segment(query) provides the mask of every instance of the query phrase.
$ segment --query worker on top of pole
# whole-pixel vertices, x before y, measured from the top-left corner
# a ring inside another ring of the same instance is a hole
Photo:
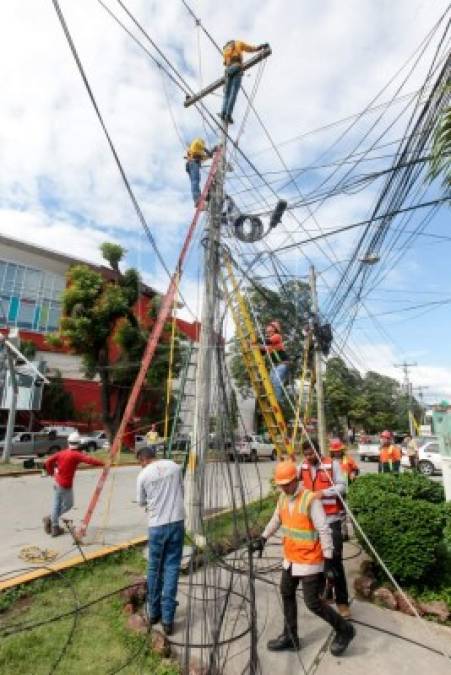
[[[284,627],[282,634],[278,638],[268,641],[267,648],[271,651],[298,651],[301,645],[298,634],[297,589],[300,580],[302,584],[304,601],[308,609],[335,629],[336,633],[330,647],[331,652],[335,657],[343,653],[355,635],[355,630],[352,624],[346,620],[323,600],[323,592],[326,579],[334,578],[335,570],[332,560],[333,554],[333,547],[330,529],[322,503],[313,493],[300,485],[297,468],[293,461],[287,460],[278,463],[275,470],[274,479],[281,492],[274,514],[260,537],[251,543],[251,550],[262,552],[268,538],[281,528],[283,539],[283,565],[280,589],[283,603]]]
[[[216,148],[209,150],[206,148],[205,141],[201,138],[195,138],[188,148],[185,157],[186,161],[186,171],[189,175],[193,200],[196,207],[198,206],[201,194],[200,183],[200,173],[201,163],[207,159],[211,158]]]
[[[272,321],[265,327],[265,344],[260,346],[260,351],[270,355],[272,366],[270,373],[270,378],[276,397],[280,403],[283,399],[283,395],[284,385],[287,379],[289,372],[289,365],[288,358],[281,333],[280,323],[277,321]]]
[[[401,457],[401,451],[399,447],[393,443],[393,433],[385,429],[380,435],[380,439],[381,443],[379,457],[379,472],[386,473],[392,472],[398,474],[400,473]]]
[[[359,474],[359,467],[353,458],[347,454],[345,444],[338,438],[332,438],[329,443],[329,450],[332,459],[337,459],[340,463],[341,470],[347,482],[352,482]]]
[[[332,599],[334,591],[337,609],[343,618],[350,619],[349,597],[347,583],[343,563],[343,538],[342,523],[346,515],[342,500],[346,492],[346,483],[339,462],[331,458],[321,456],[319,445],[314,441],[306,441],[303,443],[304,461],[300,467],[300,479],[306,489],[311,490],[321,499],[326,515],[327,522],[331,529],[333,545],[333,565],[335,572],[333,587],[329,585],[329,599]]]
[[[232,114],[242,79],[242,74],[243,52],[256,52],[269,47],[268,43],[261,44],[255,47],[239,40],[230,40],[223,46],[223,56],[225,68],[225,81],[223,105],[219,116],[226,123],[233,124]]]

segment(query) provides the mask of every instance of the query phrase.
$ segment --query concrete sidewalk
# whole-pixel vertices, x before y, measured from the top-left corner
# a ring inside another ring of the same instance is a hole
[[[283,628],[283,616],[279,589],[281,557],[280,544],[266,546],[262,560],[255,559],[256,572],[259,577],[255,584],[257,616],[257,649],[261,675],[293,675],[301,672],[310,675],[334,675],[338,672],[348,675],[424,675],[426,668],[434,675],[451,675],[451,661],[438,652],[451,651],[451,629],[359,601],[352,602],[352,613],[356,629],[356,637],[341,658],[332,657],[328,648],[333,634],[328,625],[307,611],[302,600],[302,594],[298,592],[299,627],[302,649],[297,653],[274,653],[267,650],[267,641],[279,635]],[[211,646],[217,639],[222,643],[216,654],[219,671],[225,675],[239,675],[246,671],[250,656],[250,633],[240,636],[250,625],[249,602],[242,597],[250,598],[246,575],[232,574],[224,568],[209,567],[199,570],[193,575],[191,588],[189,577],[181,577],[175,634],[171,640],[177,643],[176,650],[182,659],[186,656],[185,642],[193,643],[188,656],[204,667],[208,666],[212,651]],[[355,556],[356,547],[347,542],[345,549],[349,578],[353,577],[363,556]],[[246,551],[240,551],[227,559],[236,568],[247,569]],[[228,594],[229,583],[234,593]]]

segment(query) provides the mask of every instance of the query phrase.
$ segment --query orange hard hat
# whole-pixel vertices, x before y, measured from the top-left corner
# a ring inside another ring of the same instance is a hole
[[[276,485],[285,485],[290,483],[298,477],[298,474],[296,464],[291,460],[280,461],[275,468],[274,478]]]
[[[390,431],[386,430],[385,429],[382,433],[381,431],[380,437],[386,439],[391,440],[392,438],[392,434]]]
[[[345,447],[343,443],[340,439],[336,438],[332,438],[334,439],[331,439],[329,444],[329,448],[331,452],[340,451],[345,449]]]

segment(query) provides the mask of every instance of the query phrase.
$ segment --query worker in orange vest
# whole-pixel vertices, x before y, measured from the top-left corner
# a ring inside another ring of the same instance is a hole
[[[398,474],[400,473],[401,457],[401,451],[399,447],[393,443],[393,433],[385,429],[380,435],[380,439],[381,443],[379,457],[379,472],[386,473],[392,472]]]
[[[238,93],[241,85],[242,77],[243,52],[256,52],[270,46],[266,43],[257,46],[253,46],[238,40],[230,40],[223,46],[223,57],[225,68],[225,81],[223,105],[219,117],[226,123],[233,124],[232,114]]]
[[[350,618],[349,597],[347,583],[343,563],[343,535],[342,524],[346,514],[343,504],[343,498],[346,492],[346,480],[341,470],[340,462],[329,457],[322,457],[318,445],[315,441],[305,441],[303,445],[304,460],[299,469],[300,478],[305,488],[313,491],[320,497],[326,514],[327,521],[331,529],[333,544],[333,564],[335,571],[334,585],[328,588],[328,599],[332,600],[334,591],[337,609],[344,618]]]
[[[279,461],[275,470],[274,479],[281,492],[274,514],[260,537],[253,545],[253,550],[262,550],[268,538],[281,528],[283,539],[283,567],[280,588],[283,602],[284,626],[282,634],[277,638],[269,641],[267,646],[270,651],[296,651],[300,649],[298,631],[296,590],[301,579],[305,604],[309,610],[332,626],[336,632],[330,648],[331,653],[336,656],[343,653],[355,635],[355,628],[329,605],[322,597],[326,579],[336,574],[332,563],[333,547],[331,534],[322,502],[310,491],[300,485],[297,467],[292,460]]]
[[[329,443],[329,448],[330,454],[333,459],[337,459],[340,463],[341,470],[347,482],[352,482],[359,475],[360,471],[358,466],[354,459],[346,453],[346,447],[342,441],[338,438],[332,438]]]

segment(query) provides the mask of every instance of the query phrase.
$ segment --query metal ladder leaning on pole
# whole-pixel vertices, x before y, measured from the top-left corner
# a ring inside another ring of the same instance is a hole
[[[181,249],[175,271],[171,278],[167,292],[160,307],[157,318],[148,339],[147,345],[143,355],[140,369],[134,383],[118,430],[113,441],[109,455],[109,461],[102,471],[77,534],[79,539],[84,536],[93,514],[110,471],[111,465],[120,449],[127,426],[131,419],[142,387],[164,327],[166,321],[170,314],[187,252],[196,226],[204,206],[207,195],[217,171],[223,148],[219,148],[215,153],[208,177],[204,187],[197,207]]]
[[[240,291],[229,256],[224,254],[224,264],[226,271],[223,280],[227,303],[230,308],[236,329],[236,336],[239,342],[244,363],[247,371],[268,432],[278,455],[285,453],[290,455],[295,451],[288,433],[287,426],[282,411],[278,402],[265,364],[265,360],[257,344],[257,336],[246,300]]]

